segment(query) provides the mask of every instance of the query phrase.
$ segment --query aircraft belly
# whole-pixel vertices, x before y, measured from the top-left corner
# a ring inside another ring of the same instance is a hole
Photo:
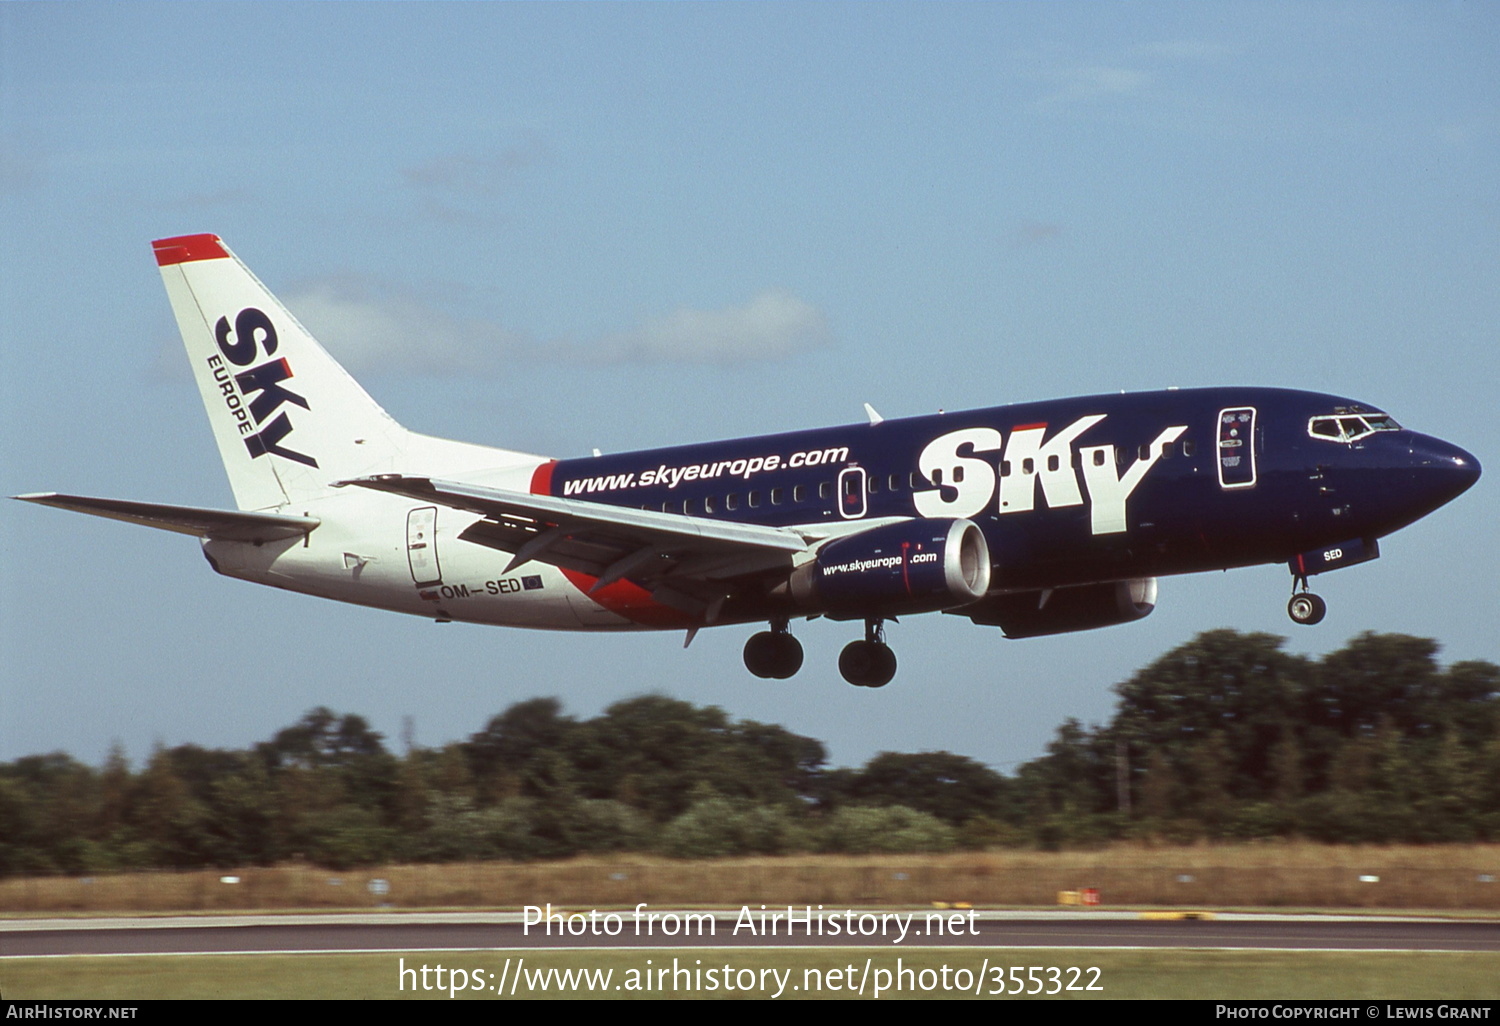
[[[572,630],[593,626],[617,626],[627,621],[612,614],[586,619],[580,615],[571,596],[578,591],[556,567],[532,562],[505,574],[506,555],[450,540],[442,551],[442,579],[418,585],[412,579],[405,550],[398,544],[375,545],[337,537],[336,529],[318,537],[322,528],[311,537],[257,545],[209,540],[203,548],[217,570],[226,575],[311,595],[435,619],[458,620],[497,625]]]
[[[579,589],[570,587],[570,593],[567,597],[567,603],[578,622],[582,627],[613,628],[633,626],[632,622],[626,618],[603,607],[589,598]]]
[[[575,590],[555,566],[530,561],[506,573],[509,555],[458,541],[447,542],[443,555],[443,581],[416,587],[408,579],[406,586],[416,600],[420,615],[494,625],[573,630],[590,625],[578,615],[570,593]]]

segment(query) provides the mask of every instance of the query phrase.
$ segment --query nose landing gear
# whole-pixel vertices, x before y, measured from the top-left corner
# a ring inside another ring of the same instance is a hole
[[[783,618],[771,622],[771,630],[757,633],[748,640],[744,648],[743,657],[747,669],[757,677],[773,679],[787,679],[796,674],[803,664],[804,654],[801,644],[789,632],[787,619]]]
[[[1288,603],[1288,615],[1296,623],[1308,626],[1315,625],[1323,620],[1327,611],[1327,604],[1321,597],[1306,590],[1308,586],[1306,576],[1296,575],[1293,582],[1294,593]],[[1300,586],[1301,592],[1294,591]]]
[[[894,677],[897,667],[897,662],[894,652],[885,644],[883,627],[881,619],[868,619],[866,623],[866,639],[852,642],[844,648],[839,657],[840,672],[849,683],[856,686],[876,688],[883,687]]]

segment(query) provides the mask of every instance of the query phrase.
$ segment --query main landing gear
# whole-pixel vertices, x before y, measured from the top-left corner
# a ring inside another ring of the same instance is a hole
[[[1288,603],[1288,615],[1296,623],[1309,626],[1317,624],[1323,620],[1327,611],[1327,604],[1321,597],[1308,591],[1306,576],[1296,575],[1293,584],[1294,593]],[[1303,590],[1299,592],[1295,591],[1299,586]]]
[[[856,686],[876,688],[882,687],[893,679],[897,666],[896,654],[885,644],[882,620],[869,618],[866,622],[866,639],[853,641],[843,649],[839,659],[840,672],[848,682]],[[789,632],[786,618],[771,621],[770,630],[757,633],[750,637],[744,647],[743,656],[746,668],[758,678],[785,679],[795,675],[803,664],[803,650],[801,645]]]
[[[894,652],[885,644],[883,627],[881,619],[868,619],[866,623],[866,639],[853,641],[845,647],[839,656],[839,668],[846,681],[856,686],[876,688],[882,687],[892,680],[898,667]]]
[[[747,641],[743,653],[744,662],[748,670],[758,678],[787,679],[796,674],[803,664],[804,654],[801,644],[789,632],[787,619],[783,618],[771,622],[771,630],[755,634]]]

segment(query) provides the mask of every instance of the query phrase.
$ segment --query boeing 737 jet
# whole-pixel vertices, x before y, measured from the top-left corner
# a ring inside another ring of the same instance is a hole
[[[745,644],[744,665],[759,678],[790,678],[804,662],[791,622],[821,616],[864,625],[838,659],[845,680],[863,687],[883,687],[897,669],[883,626],[903,615],[942,610],[1020,638],[1105,627],[1143,618],[1156,606],[1159,577],[1276,562],[1292,571],[1290,617],[1303,625],[1321,621],[1326,604],[1307,589],[1309,577],[1377,558],[1381,539],[1449,502],[1476,482],[1481,466],[1462,448],[1407,429],[1376,407],[1339,396],[1274,388],[1228,387],[1080,397],[889,421],[867,408],[868,422],[848,426],[563,460],[415,434],[387,415],[215,235],[157,240],[154,251],[239,509],[220,510],[46,493],[20,499],[196,536],[210,565],[221,574],[303,593],[447,621],[565,630],[684,630],[727,624],[765,623]]]

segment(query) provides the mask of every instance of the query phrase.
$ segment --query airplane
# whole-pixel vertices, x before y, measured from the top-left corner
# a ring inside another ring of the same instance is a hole
[[[1160,576],[1283,563],[1293,575],[1289,617],[1308,626],[1324,619],[1326,603],[1307,589],[1309,577],[1378,558],[1379,540],[1446,504],[1478,481],[1479,461],[1456,445],[1406,429],[1376,407],[1334,395],[1267,387],[1220,387],[1081,397],[886,420],[867,405],[862,424],[565,460],[425,436],[398,425],[214,234],[161,238],[152,244],[238,508],[224,510],[46,493],[14,498],[195,536],[211,567],[223,575],[294,591],[433,619],[559,630],[684,630],[687,644],[706,625],[765,623],[744,645],[744,666],[756,677],[785,680],[800,670],[804,653],[789,624],[800,617],[864,622],[864,631],[838,657],[840,672],[851,685],[879,688],[897,672],[883,625],[905,615],[941,610],[1023,639],[1139,621],[1155,608]]]

